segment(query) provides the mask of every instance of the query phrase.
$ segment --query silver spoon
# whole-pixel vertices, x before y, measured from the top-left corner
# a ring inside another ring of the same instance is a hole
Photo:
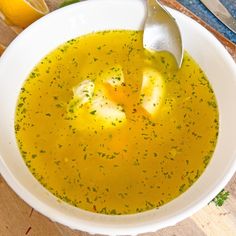
[[[147,10],[148,14],[145,22],[144,31],[143,42],[144,48],[153,50],[158,51],[167,51],[171,53],[175,57],[178,67],[181,67],[182,62],[183,58],[183,47],[181,35],[180,30],[175,20],[165,8],[156,0],[147,0]]]

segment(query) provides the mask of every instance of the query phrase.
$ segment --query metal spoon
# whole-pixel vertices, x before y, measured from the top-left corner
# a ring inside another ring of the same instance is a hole
[[[144,31],[143,42],[144,48],[159,51],[167,51],[171,53],[175,57],[178,67],[181,67],[183,56],[183,47],[181,35],[180,30],[175,20],[165,8],[156,0],[147,0],[147,8],[148,14],[145,22]]]

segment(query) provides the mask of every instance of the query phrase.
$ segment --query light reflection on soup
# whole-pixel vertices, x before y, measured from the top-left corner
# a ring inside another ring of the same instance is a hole
[[[168,53],[157,53],[145,51],[142,46],[142,32],[136,31],[107,31],[87,35],[69,41],[49,54],[35,67],[24,84],[19,96],[16,112],[15,124],[16,136],[21,153],[28,167],[38,181],[57,197],[73,205],[89,211],[107,214],[127,214],[140,212],[159,207],[180,195],[196,181],[207,166],[215,148],[218,132],[218,113],[216,99],[210,85],[203,72],[189,55],[185,52],[182,68],[176,72],[174,60]]]

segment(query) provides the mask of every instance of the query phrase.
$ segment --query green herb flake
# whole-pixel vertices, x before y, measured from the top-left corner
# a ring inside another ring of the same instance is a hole
[[[92,110],[94,111],[90,112],[91,115],[95,115],[97,111],[96,110]]]

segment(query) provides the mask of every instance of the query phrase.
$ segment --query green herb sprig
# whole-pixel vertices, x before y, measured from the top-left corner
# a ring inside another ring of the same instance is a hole
[[[223,205],[228,198],[230,193],[227,191],[226,191],[223,189],[211,202],[215,203],[215,205],[220,207],[221,206]]]
[[[60,4],[59,8],[61,8],[69,5],[72,4],[79,2],[81,1],[79,0],[65,0]]]

